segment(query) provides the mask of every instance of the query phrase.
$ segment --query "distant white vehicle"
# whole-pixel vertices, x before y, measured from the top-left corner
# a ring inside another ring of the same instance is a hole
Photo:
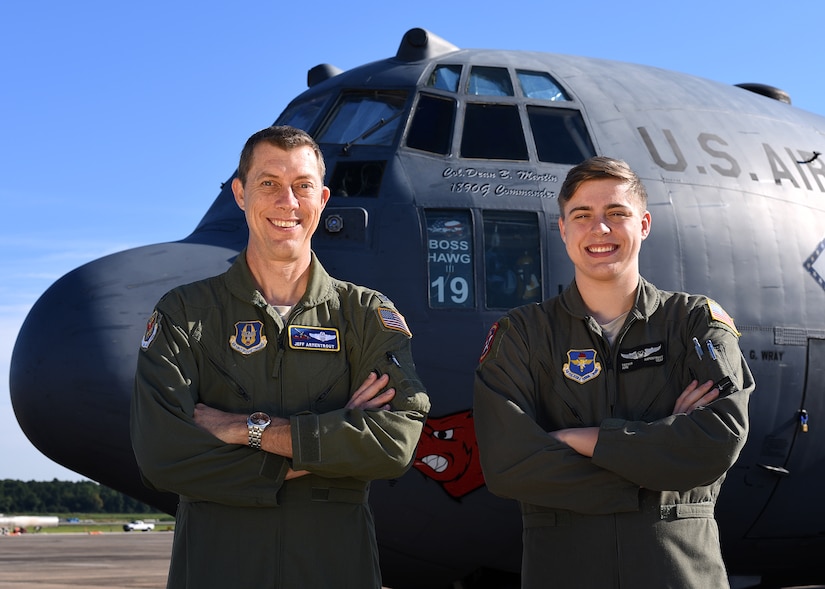
[[[154,529],[155,525],[152,523],[147,523],[141,520],[137,520],[130,522],[123,525],[124,531],[150,531]]]

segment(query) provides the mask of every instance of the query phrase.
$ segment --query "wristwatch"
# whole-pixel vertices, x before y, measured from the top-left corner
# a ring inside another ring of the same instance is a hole
[[[257,449],[261,449],[261,441],[263,432],[271,422],[270,416],[260,411],[250,414],[247,420],[248,430],[248,445],[253,448]]]

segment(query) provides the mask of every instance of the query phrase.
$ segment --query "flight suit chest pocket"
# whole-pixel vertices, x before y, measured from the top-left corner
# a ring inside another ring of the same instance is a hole
[[[295,325],[288,327],[284,349],[283,388],[286,393],[284,399],[288,411],[309,411],[322,413],[344,407],[349,399],[351,391],[350,373],[347,353],[342,344],[342,334],[335,328],[309,327]]]

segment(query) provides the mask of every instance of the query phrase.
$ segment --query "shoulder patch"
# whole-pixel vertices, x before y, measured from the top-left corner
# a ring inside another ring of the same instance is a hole
[[[494,358],[497,356],[500,343],[496,336],[502,335],[510,328],[510,322],[508,317],[503,317],[493,324],[487,334],[483,347],[479,361],[480,366],[489,358]]]
[[[403,316],[396,310],[386,307],[378,307],[376,311],[380,322],[385,329],[402,332],[408,337],[413,337],[407,325]]]
[[[740,332],[736,328],[733,318],[715,301],[709,298],[707,300],[708,308],[711,320],[718,322],[726,326],[734,333],[738,336],[741,336]]]
[[[144,335],[141,342],[141,350],[148,350],[160,329],[160,327],[162,316],[158,310],[154,310],[148,321]]]

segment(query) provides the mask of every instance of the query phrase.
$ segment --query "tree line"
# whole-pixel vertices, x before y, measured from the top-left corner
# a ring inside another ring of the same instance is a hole
[[[117,513],[154,513],[158,510],[125,494],[91,481],[60,481],[56,479],[49,481],[24,481],[6,479],[0,481],[0,514]]]

